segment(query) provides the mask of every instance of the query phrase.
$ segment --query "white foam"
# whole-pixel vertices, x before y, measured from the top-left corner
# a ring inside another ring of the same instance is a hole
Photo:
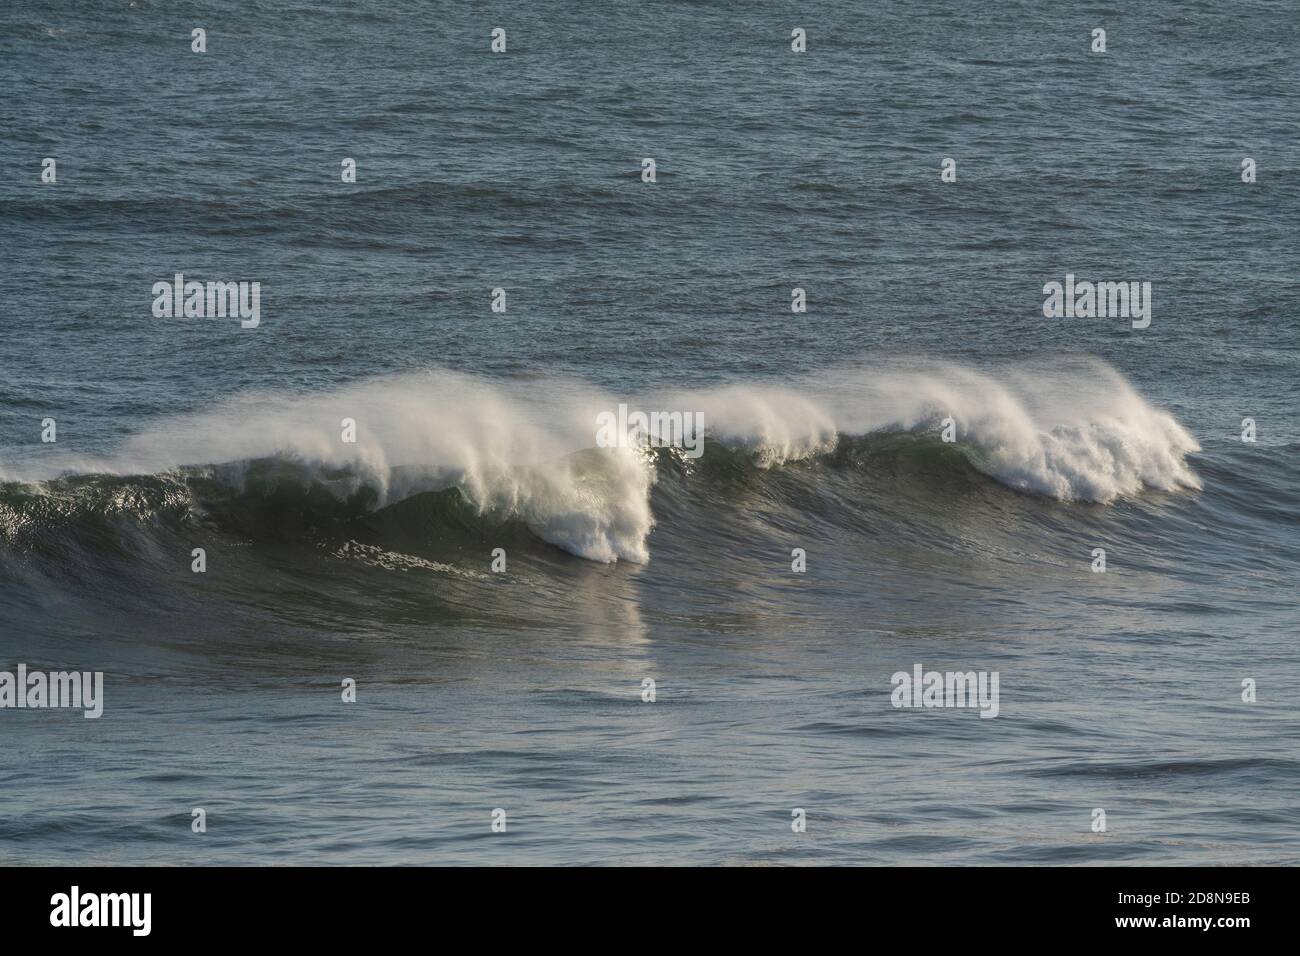
[[[777,464],[822,453],[833,447],[836,434],[863,435],[889,430],[939,432],[942,420],[952,417],[957,440],[974,448],[979,468],[1010,487],[1062,500],[1108,501],[1149,487],[1164,490],[1201,487],[1184,458],[1200,446],[1169,414],[1151,406],[1111,367],[1098,359],[1069,357],[1024,363],[1001,371],[998,378],[950,363],[921,360],[881,361],[873,368],[822,374],[812,390],[796,392],[781,388],[736,388],[675,396],[672,401],[703,409],[708,429],[731,442],[754,448],[763,464]]]
[[[936,431],[942,418],[953,417],[958,439],[975,449],[979,468],[1011,487],[1063,500],[1106,501],[1150,487],[1168,490],[1201,486],[1184,459],[1198,444],[1169,414],[1149,406],[1114,369],[1097,360],[1072,359],[1018,366],[994,377],[949,363],[895,361],[819,376],[809,388],[757,384],[636,399],[603,395],[590,388],[562,380],[500,385],[446,372],[387,377],[318,393],[260,392],[238,395],[210,409],[154,423],[105,459],[67,457],[6,473],[7,480],[35,480],[65,473],[157,474],[183,466],[236,463],[277,455],[300,460],[328,479],[327,470],[347,467],[346,478],[330,478],[342,494],[364,482],[379,491],[381,504],[421,491],[456,485],[476,507],[519,517],[542,538],[593,561],[647,561],[653,460],[636,449],[595,449],[596,415],[626,400],[645,410],[700,411],[712,438],[751,449],[767,467],[833,450],[838,435],[864,435],[885,430]],[[341,441],[343,418],[356,420],[356,444]]]
[[[597,449],[574,458],[573,453],[594,445],[594,408],[612,404],[578,385],[560,382],[519,386],[511,391],[459,374],[438,372],[368,380],[335,391],[311,393],[257,392],[243,393],[202,412],[167,419],[130,438],[116,453],[101,459],[68,456],[5,475],[8,480],[47,479],[63,473],[154,474],[185,466],[234,463],[222,476],[238,478],[241,468],[253,459],[280,456],[304,462],[341,495],[363,484],[377,489],[381,505],[421,491],[457,486],[481,512],[493,509],[524,520],[541,537],[583,557],[599,561],[648,561],[647,538],[653,524],[648,495],[654,472],[649,461],[635,449]],[[344,418],[355,420],[355,444],[342,441]],[[330,469],[345,469],[345,477],[329,476]]]

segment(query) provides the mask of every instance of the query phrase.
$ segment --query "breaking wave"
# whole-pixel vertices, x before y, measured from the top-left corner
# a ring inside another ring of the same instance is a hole
[[[329,392],[249,392],[209,409],[160,421],[101,458],[64,457],[39,469],[13,464],[0,472],[0,537],[16,544],[43,529],[126,514],[157,515],[170,512],[229,524],[249,535],[292,526],[310,530],[394,510],[402,502],[435,495],[444,526],[451,519],[518,524],[545,541],[589,560],[647,562],[653,524],[652,487],[666,462],[679,474],[707,482],[711,458],[763,472],[800,462],[826,468],[863,467],[863,457],[843,452],[898,441],[946,447],[924,459],[931,470],[967,469],[1014,490],[1061,501],[1107,502],[1148,489],[1174,491],[1201,487],[1185,458],[1200,446],[1169,414],[1149,405],[1116,371],[1096,359],[1066,358],[1008,369],[996,375],[934,360],[896,361],[867,369],[827,373],[809,387],[762,383],[644,396],[614,396],[572,381],[536,381],[505,386],[465,375],[440,372],[372,380]],[[597,448],[596,416],[622,402],[643,410],[700,412],[709,439],[702,459],[688,460],[679,449]]]

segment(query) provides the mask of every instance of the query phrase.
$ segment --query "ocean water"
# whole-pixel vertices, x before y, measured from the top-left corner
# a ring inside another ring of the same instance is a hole
[[[68,709],[0,709],[0,862],[198,864],[1296,864],[1299,860],[1300,321],[1297,62],[1300,22],[1292,3],[708,3],[9,3],[0,15],[0,669],[103,671],[103,717]],[[1149,327],[1122,318],[1044,317],[1044,285],[1067,277],[1151,283]],[[703,415],[703,451],[599,447],[595,416],[620,406]],[[260,282],[260,319],[154,317],[155,282],[189,279]],[[894,707],[892,675],[916,668],[998,674],[998,710]]]

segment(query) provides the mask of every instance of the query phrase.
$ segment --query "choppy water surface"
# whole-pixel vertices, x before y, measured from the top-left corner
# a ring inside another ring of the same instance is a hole
[[[194,11],[141,1],[91,5],[32,3],[0,12],[1,147],[0,222],[0,668],[103,670],[105,713],[0,708],[0,861],[8,863],[1296,863],[1300,858],[1296,705],[1300,504],[1297,286],[1296,19],[1274,4],[1143,4],[1141,10],[1032,4],[598,4],[216,4]],[[261,282],[261,321],[153,318],[151,286],[175,275]],[[619,406],[702,413],[704,452],[596,448],[595,415]],[[1152,282],[1152,321],[1042,317],[1044,283],[1078,279]],[[923,670],[998,672],[1000,710],[894,708],[890,675]],[[45,156],[58,158],[58,184],[38,181]],[[1095,26],[1109,35],[1104,56],[1087,52]],[[357,159],[357,183],[340,183],[341,158]],[[489,52],[494,26],[507,29],[507,54]],[[939,181],[944,157],[958,159],[958,183]],[[189,52],[195,26],[208,30],[208,53]],[[808,30],[808,53],[790,52],[793,27]],[[192,808],[207,809],[208,833],[191,833]],[[792,288],[806,289],[808,313],[790,312]],[[340,442],[342,418],[358,422],[357,444]],[[658,183],[640,181],[642,158],[656,159]],[[56,419],[58,442],[41,443],[42,419]]]

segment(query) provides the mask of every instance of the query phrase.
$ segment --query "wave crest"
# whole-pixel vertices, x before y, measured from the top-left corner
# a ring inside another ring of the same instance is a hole
[[[212,481],[245,490],[266,480],[256,463],[272,460],[297,468],[299,481],[369,511],[428,492],[456,489],[476,512],[523,522],[534,534],[579,556],[601,562],[648,561],[657,455],[643,448],[594,448],[597,414],[623,402],[576,383],[550,380],[504,387],[450,372],[377,379],[325,393],[258,392],[237,396],[207,411],[172,418],[132,437],[105,459],[63,459],[56,470],[65,474],[163,475],[198,466]],[[848,437],[896,433],[938,435],[948,425],[958,447],[978,470],[1010,488],[1062,500],[1108,501],[1149,487],[1164,490],[1201,487],[1185,459],[1199,445],[1169,414],[1149,405],[1110,367],[1094,359],[1060,359],[1009,369],[1000,377],[936,361],[901,361],[821,376],[811,389],[756,384],[648,397],[639,407],[702,413],[712,446],[734,448],[764,469],[828,456]],[[37,481],[20,492],[29,497],[50,493],[44,476],[10,472],[10,480]],[[5,524],[14,527],[32,512],[9,505]],[[347,421],[355,422],[355,443],[342,440]]]

